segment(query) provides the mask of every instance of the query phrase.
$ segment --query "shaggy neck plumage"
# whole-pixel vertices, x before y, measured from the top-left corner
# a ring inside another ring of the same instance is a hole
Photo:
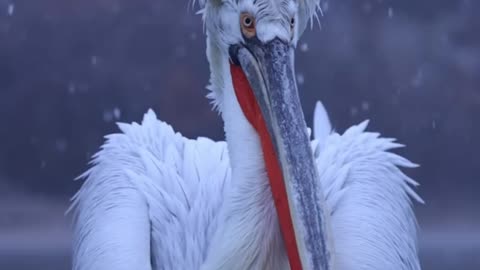
[[[288,263],[269,184],[265,167],[260,139],[256,131],[245,117],[239,104],[233,88],[229,65],[229,58],[227,52],[223,52],[212,42],[208,42],[207,55],[209,59],[211,71],[211,90],[222,115],[232,170],[232,185],[229,191],[219,217],[219,227],[210,245],[206,262],[203,269],[288,269]]]

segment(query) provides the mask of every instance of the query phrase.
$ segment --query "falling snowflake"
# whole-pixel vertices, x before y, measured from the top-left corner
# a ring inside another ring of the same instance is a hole
[[[197,40],[197,33],[193,32],[190,34],[190,38],[192,41]]]
[[[98,61],[98,57],[96,56],[92,56],[91,59],[91,64],[95,66],[96,64],[97,66]]]
[[[76,90],[76,87],[74,83],[72,82],[70,82],[68,86],[68,93],[72,95],[75,94]]]
[[[300,46],[300,51],[303,52],[307,52],[309,49],[308,43],[302,43]]]
[[[12,3],[8,5],[7,12],[9,16],[12,16],[14,13],[15,9],[15,5]]]
[[[113,114],[113,115],[116,120],[120,119],[121,115],[121,111],[117,106],[115,109],[114,107]]]
[[[358,113],[358,108],[357,108],[354,106],[350,108],[350,113],[352,117],[356,116]]]
[[[388,10],[388,16],[389,18],[393,18],[394,14],[393,8],[391,7],[389,7]]]
[[[303,74],[299,73],[297,75],[297,81],[299,85],[303,85],[305,82],[305,78]]]
[[[112,122],[114,117],[112,112],[109,110],[107,110],[103,112],[103,118],[104,122],[110,123],[111,122]]]
[[[423,68],[419,68],[416,73],[414,77],[413,79],[412,77],[411,85],[416,88],[418,88],[422,86],[424,81],[424,72]]]
[[[115,107],[115,108],[111,110],[109,109],[104,111],[103,114],[103,120],[108,123],[112,122],[116,120],[119,120],[121,116],[121,110],[117,107]]]
[[[321,4],[321,12],[324,13],[328,12],[329,8],[329,2],[327,1],[322,1]]]
[[[361,105],[362,110],[364,111],[368,111],[370,108],[370,103],[367,101],[363,101]]]

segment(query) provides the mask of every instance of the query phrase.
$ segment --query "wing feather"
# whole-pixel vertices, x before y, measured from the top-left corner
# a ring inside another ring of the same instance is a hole
[[[114,269],[134,269],[147,270],[151,269],[150,262],[150,228],[148,208],[146,199],[128,179],[121,166],[116,165],[104,155],[100,154],[96,156],[95,166],[84,175],[87,179],[80,190],[73,199],[72,209],[75,213],[73,223],[74,223],[73,270]]]
[[[150,110],[145,114],[142,124],[117,124],[123,133],[106,136],[106,142],[98,153],[94,155],[91,169],[81,176],[85,181],[80,190],[72,199],[74,239],[73,270],[124,269],[148,270],[153,269],[193,269],[199,266],[205,259],[208,241],[218,225],[217,214],[223,201],[225,187],[230,179],[230,171],[227,151],[225,142],[216,142],[203,138],[190,140],[177,133],[167,124],[158,120],[154,112]]]
[[[342,136],[334,132],[315,145],[323,145],[323,149],[314,149],[322,187],[330,213],[337,268],[344,270],[382,270],[386,269],[405,270],[415,270],[420,269],[417,245],[417,224],[413,210],[411,198],[418,202],[423,202],[411,187],[419,184],[405,175],[399,168],[414,168],[419,166],[394,153],[388,151],[402,146],[391,139],[379,137],[378,133],[366,132],[368,120],[348,129]],[[324,117],[314,119],[316,121],[325,121]],[[320,127],[326,123],[314,123]]]

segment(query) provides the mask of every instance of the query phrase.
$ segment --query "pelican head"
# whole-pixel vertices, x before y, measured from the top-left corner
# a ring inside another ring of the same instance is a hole
[[[210,63],[211,75],[211,97],[222,114],[225,122],[240,121],[248,122],[253,131],[258,135],[266,169],[290,266],[294,269],[331,269],[331,258],[328,246],[326,222],[322,207],[323,199],[319,192],[318,174],[314,161],[306,126],[298,95],[294,69],[294,53],[297,42],[307,24],[318,8],[318,0],[211,0],[202,2],[203,16],[208,38],[207,43],[207,55]],[[239,117],[233,117],[234,106],[240,108],[235,112]]]

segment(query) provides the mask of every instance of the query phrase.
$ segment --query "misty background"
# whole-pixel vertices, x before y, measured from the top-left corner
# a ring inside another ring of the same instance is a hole
[[[209,71],[205,55],[205,38],[200,16],[187,0],[42,0],[28,1],[0,0],[0,270],[40,269],[61,270],[70,269],[70,233],[68,227],[68,216],[64,216],[70,198],[82,184],[72,180],[88,168],[87,162],[103,142],[103,136],[118,131],[114,122],[140,121],[147,108],[153,108],[160,118],[188,137],[207,136],[219,140],[223,139],[222,122],[205,97]],[[323,15],[311,31],[307,31],[299,44],[296,55],[297,78],[307,122],[311,123],[315,101],[321,100],[327,108],[336,130],[342,132],[348,127],[371,118],[370,130],[378,131],[407,145],[400,153],[422,166],[406,172],[422,184],[416,191],[426,200],[426,205],[415,205],[420,227],[420,252],[423,269],[480,269],[480,141],[480,0],[322,0]]]

